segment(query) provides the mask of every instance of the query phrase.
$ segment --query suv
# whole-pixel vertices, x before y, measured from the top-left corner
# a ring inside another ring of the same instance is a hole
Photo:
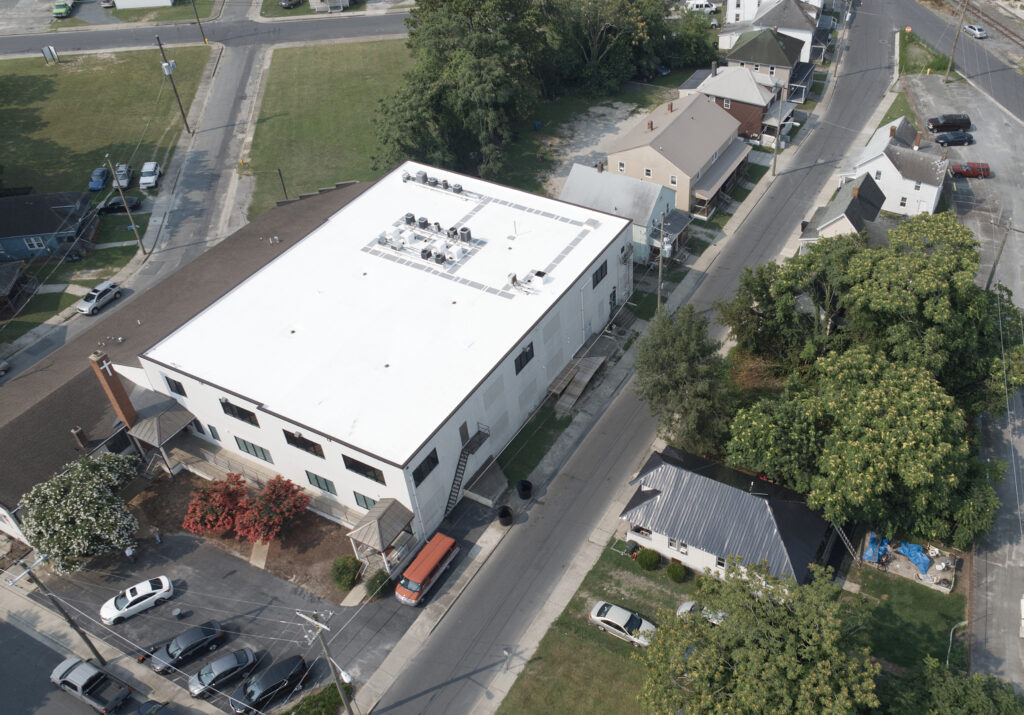
[[[952,164],[950,170],[952,176],[969,177],[974,178],[976,177],[987,178],[991,176],[991,171],[988,163],[972,162]]]
[[[265,705],[279,696],[291,693],[301,689],[307,672],[307,666],[301,656],[295,655],[281,660],[261,672],[247,678],[230,696],[229,705],[232,711],[239,714],[249,713],[258,710],[266,710]]]
[[[970,117],[965,114],[944,114],[927,120],[927,126],[930,132],[948,132],[957,130],[968,131],[972,124]]]
[[[139,187],[143,189],[156,188],[160,177],[162,174],[162,170],[160,166],[157,162],[145,162],[142,167],[139,180]]]
[[[110,281],[104,281],[93,288],[77,305],[77,312],[94,316],[103,306],[122,296],[118,284]],[[114,602],[125,594],[121,594],[104,606],[104,610],[109,607],[112,614],[108,619],[106,611],[102,611],[104,623],[106,623],[118,615],[113,607]],[[139,593],[146,584],[135,586],[131,591]],[[136,594],[130,594],[129,598],[134,599]],[[153,591],[159,590],[154,587]]]

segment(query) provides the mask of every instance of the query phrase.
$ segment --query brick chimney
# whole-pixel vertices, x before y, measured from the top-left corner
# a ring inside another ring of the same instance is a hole
[[[113,364],[105,351],[99,350],[89,356],[92,367],[106,394],[116,414],[126,427],[130,428],[136,422],[136,413],[127,393],[119,377],[114,370]]]
[[[711,76],[717,76],[718,68],[718,63],[716,62],[712,62],[711,65]]]
[[[913,146],[913,149],[916,151],[920,149],[920,144],[922,136],[919,131],[916,135]]]
[[[859,186],[853,186],[851,194],[853,198],[857,198],[859,191]]]
[[[890,126],[890,135],[889,133],[890,138],[894,138],[896,135],[896,127],[897,126],[894,125]]]

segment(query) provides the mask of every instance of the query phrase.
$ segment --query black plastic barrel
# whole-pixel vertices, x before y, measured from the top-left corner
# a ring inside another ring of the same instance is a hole
[[[499,523],[503,526],[509,526],[513,524],[514,517],[512,509],[508,506],[501,506],[498,510],[498,515]]]
[[[522,480],[516,483],[516,487],[518,495],[521,499],[526,500],[530,498],[532,494],[532,483],[528,480]]]

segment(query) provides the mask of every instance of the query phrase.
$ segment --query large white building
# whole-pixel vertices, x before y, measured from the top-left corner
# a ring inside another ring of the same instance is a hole
[[[241,460],[257,463],[361,515],[384,499],[401,504],[412,516],[407,530],[418,540],[430,534],[461,496],[462,481],[502,450],[545,396],[548,387],[588,338],[602,329],[632,291],[630,220],[409,162],[378,181],[299,242],[139,356],[151,388],[174,398],[197,420],[196,435]]]

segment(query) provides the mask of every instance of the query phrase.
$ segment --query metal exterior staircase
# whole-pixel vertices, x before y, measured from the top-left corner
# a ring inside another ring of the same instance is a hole
[[[477,452],[481,445],[486,441],[490,434],[488,426],[478,423],[476,433],[466,442],[461,451],[453,483],[444,513],[446,518],[458,503],[461,487],[469,457]]]

